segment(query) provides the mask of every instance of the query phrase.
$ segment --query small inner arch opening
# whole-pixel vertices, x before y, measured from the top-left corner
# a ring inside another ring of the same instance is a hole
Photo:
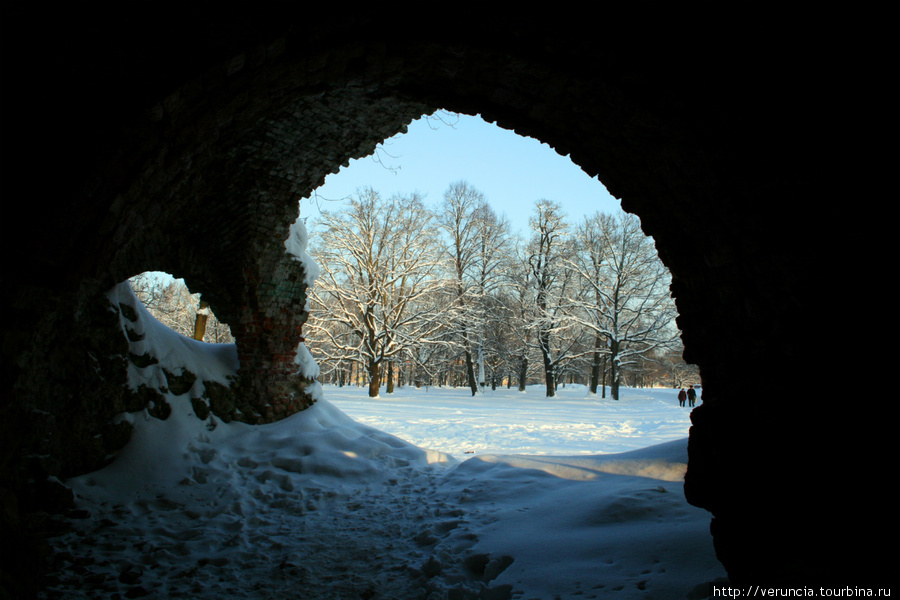
[[[235,342],[229,325],[220,321],[215,315],[200,293],[191,293],[184,280],[160,271],[146,271],[130,278],[129,282],[136,296],[156,319],[171,329],[187,337],[208,343],[230,344]]]

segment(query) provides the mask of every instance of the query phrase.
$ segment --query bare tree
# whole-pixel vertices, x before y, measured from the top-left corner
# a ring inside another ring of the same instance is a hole
[[[555,396],[556,384],[556,366],[567,357],[567,350],[555,350],[554,339],[569,322],[565,319],[564,292],[569,282],[570,272],[565,268],[568,249],[566,238],[568,230],[564,215],[558,203],[542,199],[535,203],[535,212],[529,222],[533,233],[527,249],[527,260],[534,297],[533,325],[536,330],[536,337],[543,363],[547,398]]]
[[[576,274],[580,284],[579,293],[569,298],[574,309],[569,317],[582,327],[594,333],[594,366],[598,363],[597,357],[602,356],[608,359],[609,379],[612,398],[619,399],[620,369],[656,352],[668,349],[677,339],[678,332],[674,325],[676,310],[669,291],[670,277],[668,271],[659,259],[652,239],[643,234],[638,218],[623,211],[616,216],[598,213],[584,219],[577,231],[574,254],[566,260],[567,268]],[[596,394],[596,370],[592,379],[592,392]]]
[[[317,248],[311,250],[322,271],[310,295],[319,309],[308,325],[312,332],[325,338],[333,355],[325,358],[335,360],[353,359],[364,365],[369,377],[369,396],[378,396],[384,362],[404,352],[412,357],[414,348],[428,341],[441,328],[442,322],[434,303],[425,301],[445,284],[435,274],[438,263],[432,217],[418,195],[400,196],[384,201],[376,191],[367,188],[360,191],[343,212],[323,211]]]
[[[520,393],[525,391],[531,363],[531,355],[533,332],[531,325],[534,312],[533,276],[528,261],[528,254],[524,248],[517,246],[516,251],[517,260],[513,268],[508,271],[507,276],[511,284],[506,299],[506,305],[509,309],[511,317],[509,329],[514,339],[513,343],[515,347],[511,352],[511,370],[515,372]]]
[[[445,255],[450,266],[459,314],[455,328],[464,352],[467,381],[473,395],[484,389],[486,377],[486,331],[491,303],[488,296],[499,285],[500,277],[507,255],[509,224],[507,220],[499,218],[485,200],[484,195],[465,181],[457,181],[448,187],[438,211],[437,221],[446,238]]]

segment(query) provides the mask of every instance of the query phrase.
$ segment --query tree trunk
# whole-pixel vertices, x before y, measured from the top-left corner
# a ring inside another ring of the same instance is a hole
[[[368,366],[369,384],[368,396],[373,398],[379,396],[380,380],[380,364],[376,361],[371,361]]]
[[[484,351],[483,346],[479,346],[477,353],[478,375],[478,390],[483,391],[486,385],[486,377],[485,364]]]
[[[607,375],[606,366],[607,358],[605,354],[602,360],[601,376],[602,386],[602,398],[606,398]]]
[[[545,376],[546,394],[547,397],[555,397],[556,391],[556,385],[554,369],[550,356],[549,341],[549,334],[541,334],[540,344],[544,367]]]
[[[391,395],[394,392],[393,361],[388,361],[386,368],[386,392]]]
[[[612,340],[610,346],[610,391],[611,397],[615,400],[619,400],[619,372],[617,366],[618,343],[616,340]]]
[[[208,317],[209,307],[208,303],[201,298],[199,308],[196,314],[194,332],[193,338],[198,341],[202,341],[205,335],[205,331]]]
[[[465,358],[467,382],[473,396],[477,395],[477,384],[474,372],[474,364],[471,354],[467,347],[465,354]]]
[[[518,386],[519,391],[524,392],[526,389],[526,382],[528,366],[528,361],[527,354],[523,351],[519,367]]]
[[[601,356],[600,352],[595,350],[593,354],[593,358],[590,376],[589,388],[592,395],[596,395],[600,381],[601,367]]]

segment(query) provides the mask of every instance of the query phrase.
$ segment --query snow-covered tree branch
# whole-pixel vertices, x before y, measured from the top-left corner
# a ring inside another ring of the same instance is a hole
[[[431,214],[417,195],[393,197],[385,202],[375,190],[367,188],[360,191],[344,212],[322,212],[316,255],[322,273],[311,293],[316,309],[308,326],[314,333],[323,336],[335,358],[356,360],[364,364],[369,378],[369,395],[378,396],[384,362],[403,353],[411,353],[415,347],[432,337],[443,326],[437,307],[427,300],[446,284],[437,276],[438,256]]]

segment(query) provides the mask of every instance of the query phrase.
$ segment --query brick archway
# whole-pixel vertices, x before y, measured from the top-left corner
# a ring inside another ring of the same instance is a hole
[[[712,511],[718,554],[736,582],[762,577],[773,582],[879,570],[881,563],[869,553],[846,559],[820,532],[822,519],[808,513],[808,485],[830,472],[813,464],[800,478],[785,455],[800,461],[827,444],[837,419],[820,411],[796,371],[810,378],[824,374],[807,353],[829,341],[818,310],[824,266],[812,248],[827,248],[828,233],[808,226],[810,203],[829,194],[828,137],[820,123],[825,72],[833,64],[828,53],[798,71],[793,37],[774,32],[763,55],[748,36],[622,25],[618,15],[608,15],[609,28],[571,17],[541,20],[508,17],[502,27],[464,12],[470,20],[401,29],[394,15],[363,12],[338,22],[276,6],[253,14],[146,16],[122,30],[68,27],[85,16],[80,5],[50,28],[48,43],[4,67],[10,82],[42,68],[43,80],[11,100],[4,116],[5,144],[19,154],[3,195],[32,186],[49,167],[22,158],[45,155],[47,138],[34,131],[52,132],[61,161],[52,165],[54,180],[38,187],[44,202],[24,206],[13,237],[28,259],[4,271],[3,307],[16,318],[4,335],[4,435],[18,428],[16,447],[30,451],[38,442],[32,412],[39,410],[79,423],[74,433],[50,428],[47,469],[50,474],[87,468],[91,462],[77,451],[122,404],[108,383],[98,401],[97,382],[80,380],[86,337],[92,348],[117,349],[102,333],[106,319],[95,303],[104,290],[138,272],[160,269],[186,279],[232,327],[241,352],[241,388],[263,421],[284,417],[309,403],[285,366],[305,322],[303,274],[283,249],[298,201],[347,160],[366,155],[413,119],[439,108],[475,114],[548,144],[604,183],[629,211],[638,213],[672,272],[688,360],[701,366],[706,398],[695,414],[686,492],[690,501]],[[4,464],[4,486],[20,493],[29,477],[14,457]],[[862,547],[868,532],[844,521],[837,530]],[[850,490],[831,501],[836,512],[861,505]],[[34,16],[18,4],[3,20],[23,23]],[[264,411],[262,398],[288,399]],[[766,485],[746,490],[748,474]],[[765,390],[754,384],[765,363]],[[4,34],[6,49],[24,40]]]

